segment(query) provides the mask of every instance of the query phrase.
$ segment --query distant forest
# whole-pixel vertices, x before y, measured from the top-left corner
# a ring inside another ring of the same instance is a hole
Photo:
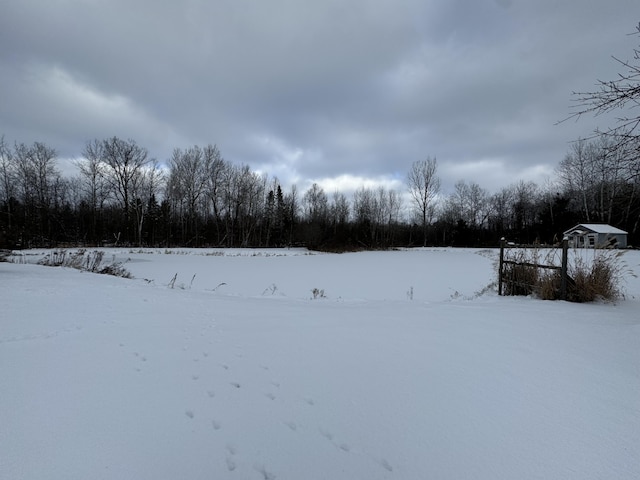
[[[519,181],[492,194],[475,182],[458,181],[452,194],[441,194],[435,158],[415,162],[407,176],[407,191],[362,187],[348,197],[340,192],[325,192],[317,183],[302,193],[295,185],[284,191],[277,179],[225,160],[215,145],[175,150],[165,168],[149,157],[147,150],[133,141],[115,137],[87,142],[77,163],[77,176],[63,177],[57,168],[55,150],[42,143],[9,145],[2,137],[0,144],[0,248],[125,246],[148,247],[276,247],[304,245],[310,248],[333,251],[390,248],[400,246],[496,246],[501,236],[518,243],[556,244],[564,231],[578,223],[608,223],[629,232],[629,244],[637,244],[640,219],[640,161],[619,148],[611,148],[606,137],[575,142],[557,166],[555,180],[544,185]]]

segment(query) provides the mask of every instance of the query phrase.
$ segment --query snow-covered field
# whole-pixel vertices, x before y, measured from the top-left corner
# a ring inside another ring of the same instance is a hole
[[[0,479],[96,479],[131,480],[220,479],[640,479],[640,279],[626,276],[626,299],[613,304],[575,304],[499,296],[488,286],[494,279],[495,250],[434,249],[330,255],[298,250],[134,250],[106,250],[105,260],[124,260],[134,280],[34,265],[44,252],[31,250],[18,259],[24,264],[0,263]],[[630,269],[640,274],[640,252],[627,252],[623,258]]]

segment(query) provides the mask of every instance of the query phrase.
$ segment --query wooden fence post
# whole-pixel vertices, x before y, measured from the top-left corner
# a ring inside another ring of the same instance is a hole
[[[500,241],[500,245],[499,268],[499,279],[498,292],[501,297],[503,293],[503,271],[504,253],[504,249],[506,242],[505,238],[503,236]]]
[[[562,300],[566,300],[567,296],[568,258],[568,237],[564,237],[562,244],[562,255],[561,278],[561,289],[560,296]]]

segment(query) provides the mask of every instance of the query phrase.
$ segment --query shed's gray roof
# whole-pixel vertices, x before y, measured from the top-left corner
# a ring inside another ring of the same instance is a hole
[[[586,233],[578,230],[587,230],[593,233],[610,234],[627,234],[627,232],[607,224],[579,224],[564,232],[564,236],[571,233],[579,233],[581,234]]]

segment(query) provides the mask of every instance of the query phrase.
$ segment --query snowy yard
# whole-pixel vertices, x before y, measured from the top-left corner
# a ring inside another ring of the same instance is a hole
[[[26,251],[21,264],[0,263],[0,479],[154,479],[346,479],[640,479],[640,279],[628,275],[623,285],[627,298],[614,304],[575,304],[498,296],[492,287],[497,250],[433,249],[329,255],[299,250],[106,250],[105,260],[123,260],[134,280],[35,265],[43,251]],[[630,251],[623,256],[628,268],[640,274],[640,252]]]

